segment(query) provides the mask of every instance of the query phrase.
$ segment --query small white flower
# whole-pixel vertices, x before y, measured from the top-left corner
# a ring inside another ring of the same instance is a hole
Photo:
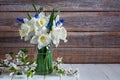
[[[17,70],[19,70],[19,66],[18,68],[17,65],[13,63],[10,63],[9,66],[15,68]]]
[[[19,54],[15,57],[21,57],[26,58],[28,56],[21,50],[17,53]]]
[[[8,75],[12,77],[14,74],[14,72],[12,72]]]
[[[17,58],[15,61],[16,64],[19,65],[23,65],[23,62]]]
[[[9,62],[6,58],[4,61],[5,66],[6,65],[10,64],[9,63]]]
[[[62,62],[62,57],[57,57],[56,61],[59,63]]]
[[[77,79],[75,80],[79,80],[80,75],[79,74],[79,69],[77,68],[74,72],[74,77]]]
[[[12,58],[10,54],[6,54],[6,59],[8,60],[12,60]]]
[[[27,71],[29,70],[29,67],[27,66],[25,66],[24,70]]]
[[[31,70],[35,70],[37,65],[35,61],[34,63],[30,65]]]

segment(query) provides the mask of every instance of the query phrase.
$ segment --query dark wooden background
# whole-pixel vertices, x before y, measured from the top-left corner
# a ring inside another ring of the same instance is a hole
[[[52,50],[54,54],[54,59],[58,56],[64,57],[63,58],[64,62],[69,63],[120,63],[120,0],[0,0],[0,57],[3,58],[5,54],[11,51],[16,52],[21,48],[25,48],[29,49],[29,56],[32,60],[34,53],[34,46],[20,39],[20,37],[18,33],[18,29],[20,28],[20,24],[16,20],[17,17],[27,17],[27,12],[33,13],[34,11],[31,4],[34,3],[36,4],[37,8],[44,7],[45,12],[51,12],[52,8],[56,9],[60,8],[62,9],[61,16],[61,17],[65,19],[65,21],[64,25],[68,32],[68,41],[65,45],[62,41],[58,48],[53,47]]]

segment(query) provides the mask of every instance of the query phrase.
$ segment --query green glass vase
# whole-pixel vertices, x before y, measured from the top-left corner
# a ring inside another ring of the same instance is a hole
[[[44,75],[52,73],[53,69],[52,64],[53,59],[53,55],[50,49],[50,46],[45,46],[47,47],[44,47],[40,49],[37,48],[37,61],[36,74],[40,75]]]

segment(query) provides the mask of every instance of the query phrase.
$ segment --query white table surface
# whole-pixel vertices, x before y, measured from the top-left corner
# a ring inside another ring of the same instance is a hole
[[[79,72],[80,77],[79,75],[79,80],[120,80],[120,64],[68,64],[64,65],[66,68],[70,67],[74,69],[77,68],[79,68],[80,74]],[[46,74],[45,79],[43,78],[45,77],[40,75],[36,75],[32,78],[29,78],[29,80],[56,80],[60,80],[60,77],[59,76],[51,75],[47,75]],[[0,80],[9,80],[11,79],[9,75],[5,74],[1,74],[3,75],[0,75]],[[62,76],[61,80],[76,80],[75,77],[69,76]],[[13,80],[27,80],[26,75],[21,76],[23,77],[19,76],[18,78],[18,76],[13,78]]]

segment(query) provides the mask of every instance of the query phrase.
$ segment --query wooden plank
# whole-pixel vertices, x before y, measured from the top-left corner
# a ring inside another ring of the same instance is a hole
[[[120,55],[120,48],[60,48],[56,49],[53,49],[53,51],[56,55],[57,52],[57,56],[63,57],[63,61],[66,63],[120,63],[120,57],[119,59]]]
[[[109,32],[114,31],[114,32],[116,31],[120,31],[120,12],[61,12],[61,18],[64,18],[65,19],[65,23],[64,24],[65,28],[69,31],[105,31],[103,32],[107,31],[111,31]],[[16,20],[17,17],[27,17],[27,12],[0,12],[0,31],[18,31],[18,28],[19,30],[21,24],[17,21]]]
[[[28,59],[31,60],[37,58],[37,53],[35,51],[34,47],[32,48],[24,47],[20,48],[22,47],[9,48],[8,47],[6,48],[0,48],[0,59],[4,59],[5,58],[5,54],[10,53],[8,52],[13,52],[14,54],[14,58],[16,53],[17,54],[19,50],[24,48],[28,50]],[[55,55],[53,52],[53,60],[54,60],[58,57],[56,53]]]
[[[54,61],[57,57],[63,57],[64,64],[65,63],[120,63],[120,57],[119,59],[120,55],[120,51],[119,53],[120,48],[52,48],[53,56]],[[0,58],[4,58],[4,55],[7,53],[13,51],[11,52],[17,53],[20,48],[0,48],[0,56],[1,54]],[[36,55],[34,49],[35,48],[27,48],[29,51],[29,53],[30,57],[29,55],[30,60],[34,58],[36,58],[37,53]]]
[[[66,43],[65,43],[62,41],[61,41],[59,46],[57,47],[62,48],[84,48],[82,47],[87,48],[119,48],[120,46],[120,32],[68,32],[68,36],[67,38],[68,42]],[[33,47],[33,45],[29,43],[29,41],[26,42],[26,41],[20,39],[20,37],[18,33],[19,32],[0,32],[0,45],[3,45],[1,46],[0,47]],[[53,47],[55,47],[54,45]]]
[[[46,11],[52,10],[54,8],[58,8],[56,9],[60,8],[64,11],[120,11],[120,3],[119,5],[120,1],[118,0],[91,0],[93,1],[85,0],[43,0],[45,1],[41,0],[22,0],[18,1],[14,0],[1,0],[0,3],[1,7],[0,5],[0,11],[33,11],[33,9],[31,3],[35,3],[37,7],[37,8],[42,7],[44,7]]]
[[[22,47],[23,48],[19,47],[15,47],[17,48],[0,48],[0,52],[1,56],[3,53],[3,55],[9,53],[10,52],[14,52],[16,55],[20,49],[26,48],[27,49],[29,54],[34,54],[34,48]]]

